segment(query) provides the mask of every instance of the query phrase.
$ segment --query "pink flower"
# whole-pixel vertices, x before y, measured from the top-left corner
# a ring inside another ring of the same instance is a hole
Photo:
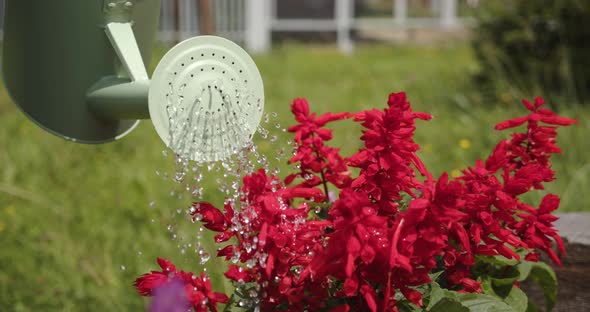
[[[177,278],[169,283],[160,286],[154,289],[154,297],[150,306],[150,312],[186,312],[191,306],[184,292],[184,283]]]

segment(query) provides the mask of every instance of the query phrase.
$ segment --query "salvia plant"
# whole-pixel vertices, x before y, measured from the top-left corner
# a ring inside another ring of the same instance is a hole
[[[545,295],[546,310],[551,310],[555,304],[557,281],[551,266],[539,260],[548,259],[559,265],[565,246],[552,223],[558,219],[552,214],[559,206],[559,196],[546,194],[536,207],[519,199],[524,193],[544,189],[544,184],[556,178],[550,162],[551,155],[562,152],[556,144],[557,127],[570,125],[576,122],[543,108],[543,98],[523,102],[529,114],[501,122],[494,127],[498,130],[512,129],[524,125],[524,132],[515,132],[497,144],[489,156],[464,169],[459,176],[451,178],[445,173],[435,179],[417,155],[420,146],[413,139],[416,119],[430,120],[429,114],[414,111],[403,92],[389,94],[386,108],[350,113],[312,114],[306,99],[295,99],[290,107],[297,123],[287,129],[294,134],[295,150],[290,162],[298,169],[282,179],[261,169],[244,177],[239,200],[226,200],[224,207],[218,208],[207,202],[193,202],[191,213],[193,220],[216,233],[217,256],[227,260],[228,268],[224,275],[235,285],[235,292],[228,295],[213,291],[209,276],[178,270],[169,260],[157,259],[162,270],[144,274],[134,282],[141,296],[154,296],[153,311],[218,311],[223,303],[226,310],[268,311],[533,311],[537,309],[520,288],[520,283],[528,279],[539,283]],[[328,145],[334,134],[326,124],[348,119],[361,124],[363,147],[349,157],[342,156],[339,149]]]

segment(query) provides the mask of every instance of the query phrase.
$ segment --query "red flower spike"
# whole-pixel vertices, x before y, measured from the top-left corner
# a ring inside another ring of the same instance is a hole
[[[527,116],[519,117],[508,120],[497,124],[495,128],[498,130],[502,130],[518,126],[523,124],[528,121],[533,122],[542,121],[540,122],[555,125],[567,126],[578,122],[576,120],[563,117],[557,115],[553,112],[545,109],[540,109],[540,107],[544,105],[544,100],[540,97],[536,97],[534,105],[525,99],[523,99],[523,105],[532,113]]]

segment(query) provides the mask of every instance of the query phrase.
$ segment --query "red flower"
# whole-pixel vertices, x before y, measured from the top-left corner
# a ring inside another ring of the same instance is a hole
[[[252,270],[247,270],[239,266],[235,265],[230,265],[228,269],[224,275],[228,278],[234,281],[242,283],[248,283],[252,281],[253,281],[253,274]]]
[[[288,129],[295,134],[295,155],[289,160],[299,168],[283,181],[261,169],[244,177],[239,199],[227,200],[222,211],[207,202],[194,203],[191,210],[192,220],[217,233],[214,241],[227,244],[220,246],[217,255],[231,262],[224,276],[235,282],[239,292],[251,296],[245,308],[271,312],[282,308],[286,311],[397,311],[400,301],[423,305],[422,286],[431,282],[431,274],[443,272],[441,285],[463,292],[482,292],[481,279],[487,277],[475,266],[482,256],[502,256],[519,260],[523,250],[527,261],[537,261],[542,250],[557,264],[560,258],[552,248],[554,241],[563,254],[563,243],[552,223],[558,219],[551,214],[559,206],[559,197],[551,194],[544,197],[538,208],[523,203],[518,196],[540,188],[555,178],[550,162],[551,154],[562,152],[556,144],[557,127],[576,123],[543,108],[543,101],[538,97],[534,103],[522,101],[531,114],[499,123],[496,129],[507,129],[527,123],[526,133],[513,133],[510,139],[501,141],[487,158],[462,171],[462,176],[450,180],[446,172],[436,179],[428,172],[416,153],[419,148],[413,138],[416,119],[429,120],[430,115],[413,111],[404,92],[390,94],[387,108],[356,113],[326,114],[319,116],[311,112],[305,99],[296,99],[290,107],[298,124]],[[217,303],[228,302],[227,296],[212,291],[209,278],[179,271],[168,260],[158,259],[162,271],[153,271],[138,278],[134,283],[141,296],[153,296],[155,289],[174,281],[181,281],[187,299],[195,311],[217,310]],[[332,138],[332,131],[324,127],[327,123],[352,117],[364,127],[361,139],[365,146],[349,158],[342,157],[339,150],[325,144]],[[352,177],[350,167],[359,168],[357,177]],[[329,191],[330,184],[339,190]]]
[[[175,266],[165,259],[159,258],[157,260],[159,264],[163,271],[153,271],[150,273],[145,274],[136,280],[134,284],[140,295],[145,296],[153,296],[153,290],[162,285],[170,281],[170,273],[173,277],[176,272]]]
[[[428,175],[422,162],[415,153],[420,148],[413,140],[413,133],[415,129],[415,119],[429,120],[431,115],[412,111],[410,104],[406,99],[405,92],[390,94],[388,102],[389,108],[379,111],[374,109],[365,111],[355,114],[355,121],[359,121],[365,129],[361,138],[365,143],[365,147],[348,159],[350,166],[361,168],[361,173],[352,183],[352,187],[369,193],[370,197],[379,203],[379,214],[392,215],[396,213],[398,209],[397,204],[392,201],[402,200],[402,191],[413,196],[413,189],[417,188],[420,184],[411,165],[415,167],[421,175]]]
[[[307,100],[303,99],[295,99],[291,105],[292,111],[298,124],[287,129],[295,134],[295,141],[297,144],[295,155],[290,159],[290,163],[298,163],[299,171],[286,177],[285,184],[290,185],[298,176],[304,180],[301,185],[308,188],[323,185],[324,196],[327,197],[328,189],[327,183],[331,183],[338,188],[346,187],[351,181],[350,172],[344,160],[339,154],[339,149],[327,146],[323,143],[332,139],[332,130],[323,128],[327,123],[351,117],[349,113],[341,113],[335,114],[329,113],[316,117],[315,113],[310,114]]]
[[[316,134],[323,140],[330,140],[332,137],[332,130],[322,128],[323,126],[332,121],[344,119],[350,117],[350,113],[339,113],[335,114],[331,113],[327,113],[317,117],[315,112],[310,114],[309,105],[306,99],[302,98],[297,98],[292,102],[291,107],[292,112],[296,120],[299,124],[289,127],[288,131],[295,133],[295,141],[299,143],[315,134]]]
[[[514,225],[519,234],[523,236],[524,241],[532,248],[538,248],[546,252],[554,262],[561,265],[561,262],[553,250],[553,241],[555,241],[561,253],[565,253],[564,243],[560,236],[557,234],[557,230],[553,227],[553,222],[559,219],[551,213],[557,209],[559,205],[559,197],[552,194],[548,194],[543,198],[538,210],[525,204],[521,204],[520,207],[523,212],[517,215],[523,219]]]
[[[187,299],[192,306],[195,312],[217,311],[217,303],[227,303],[229,299],[225,294],[213,292],[209,278],[203,274],[199,277],[191,273],[187,273],[183,271],[177,271],[176,267],[169,261],[158,257],[158,262],[163,271],[153,271],[142,276],[137,279],[134,284],[140,295],[145,296],[154,296],[154,290],[160,287],[168,285],[174,282],[181,282],[184,286],[185,294]]]
[[[224,242],[230,239],[234,235],[231,231],[231,227],[233,224],[234,211],[229,203],[224,204],[225,213],[223,214],[215,207],[211,204],[207,202],[202,202],[198,203],[193,203],[191,211],[192,221],[200,221],[205,223],[205,227],[216,232],[221,232],[215,237],[215,241],[218,243]]]
[[[523,124],[528,121],[534,123],[541,122],[554,125],[567,126],[578,122],[576,120],[563,117],[556,115],[553,111],[539,108],[544,105],[544,101],[542,97],[537,97],[534,101],[534,105],[527,100],[523,99],[522,103],[532,113],[526,116],[519,117],[508,120],[497,124],[495,127],[498,130],[502,130],[510,128],[519,126]]]

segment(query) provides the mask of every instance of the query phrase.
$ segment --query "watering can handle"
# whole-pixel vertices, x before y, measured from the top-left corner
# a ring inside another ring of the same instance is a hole
[[[145,119],[149,118],[148,103],[148,96],[150,84],[149,78],[130,22],[109,22],[105,28],[105,32],[120,61],[125,69],[129,77],[133,81],[129,82],[124,79],[112,77],[107,77],[99,82],[87,93],[87,102],[91,111],[98,115],[108,120],[127,119]]]
[[[130,78],[134,81],[150,80],[137,43],[130,22],[111,22],[106,25],[105,31],[111,43]]]

